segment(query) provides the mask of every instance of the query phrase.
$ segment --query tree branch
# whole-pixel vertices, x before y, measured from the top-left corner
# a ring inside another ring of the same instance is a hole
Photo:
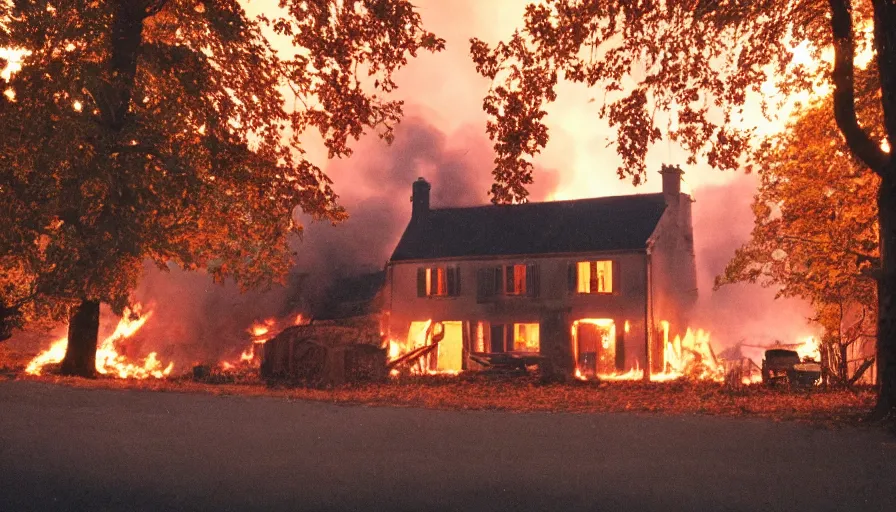
[[[857,119],[855,104],[854,73],[854,59],[855,53],[850,0],[830,0],[832,18],[831,23],[835,52],[832,76],[834,87],[833,97],[835,118],[838,127],[843,134],[850,149],[860,160],[877,174],[882,175],[890,157],[869,136],[860,126]]]

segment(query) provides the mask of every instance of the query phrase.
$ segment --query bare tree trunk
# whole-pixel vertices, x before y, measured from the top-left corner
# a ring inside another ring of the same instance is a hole
[[[61,369],[63,375],[86,377],[90,378],[95,377],[96,359],[100,305],[98,301],[83,300],[80,305],[76,307],[70,319],[68,333],[68,343]]]
[[[879,312],[878,317],[877,354],[879,392],[878,401],[873,415],[877,420],[896,416],[896,363],[896,182],[895,169],[890,169],[883,174],[878,198],[881,244],[881,273],[878,283]]]
[[[838,371],[840,377],[845,386],[849,381],[848,354],[848,349],[847,345],[843,343],[843,339],[841,337],[837,347],[839,352]]]

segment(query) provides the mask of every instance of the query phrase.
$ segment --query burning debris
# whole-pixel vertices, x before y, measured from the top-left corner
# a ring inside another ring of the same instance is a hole
[[[260,355],[267,341],[271,340],[284,330],[292,326],[307,325],[310,321],[301,313],[290,315],[283,319],[278,319],[273,317],[260,321],[254,322],[247,332],[250,336],[250,345],[240,353],[239,359],[232,361],[220,361],[219,366],[224,370],[232,370],[237,367],[248,366],[255,368],[259,368],[261,359]]]

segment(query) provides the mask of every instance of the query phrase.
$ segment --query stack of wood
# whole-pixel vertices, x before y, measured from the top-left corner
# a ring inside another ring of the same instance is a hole
[[[370,341],[379,341],[360,329],[331,325],[318,326],[313,324],[289,327],[265,343],[261,367],[261,377],[267,380],[285,381],[293,384],[316,387],[385,380],[387,376],[385,350]]]

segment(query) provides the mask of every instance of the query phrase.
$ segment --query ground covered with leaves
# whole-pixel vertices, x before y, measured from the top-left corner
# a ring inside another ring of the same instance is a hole
[[[874,403],[875,393],[870,387],[849,390],[816,388],[806,389],[769,389],[757,384],[732,390],[716,383],[679,381],[659,383],[633,382],[578,382],[558,384],[543,384],[534,376],[498,376],[480,375],[407,377],[386,382],[321,389],[268,385],[259,381],[254,371],[244,369],[197,379],[192,373],[167,379],[130,380],[102,377],[95,379],[68,378],[50,375],[34,377],[8,371],[3,374],[7,378],[33,379],[81,388],[110,389],[133,389],[164,392],[206,393],[221,395],[261,396],[344,404],[460,410],[499,410],[517,412],[614,413],[627,412],[764,418],[780,421],[797,421],[830,427],[862,425]]]

